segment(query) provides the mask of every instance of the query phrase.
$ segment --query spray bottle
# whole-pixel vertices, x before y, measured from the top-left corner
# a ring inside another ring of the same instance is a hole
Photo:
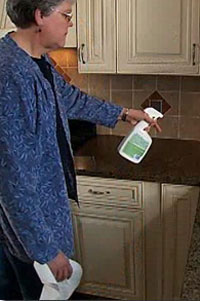
[[[120,155],[134,163],[140,163],[142,159],[143,159],[150,147],[152,143],[152,139],[145,129],[147,128],[149,124],[146,121],[142,120],[137,124],[127,137],[124,138],[120,144],[118,148],[119,153]],[[163,114],[151,107],[149,107],[143,110],[153,119],[162,118]]]

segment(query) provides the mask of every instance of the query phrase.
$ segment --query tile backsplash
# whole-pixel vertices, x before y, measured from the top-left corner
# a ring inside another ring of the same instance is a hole
[[[185,76],[145,75],[119,75],[97,74],[79,74],[78,70],[77,53],[76,49],[61,49],[50,53],[58,69],[64,75],[66,80],[71,79],[71,83],[77,86],[82,90],[97,97],[102,98],[126,107],[140,108],[145,99],[149,97],[154,91],[158,91],[161,96],[170,104],[171,110],[167,112],[164,118],[159,121],[162,128],[162,133],[158,134],[152,131],[152,136],[156,137],[182,139],[191,139],[200,140],[200,77],[190,76]],[[131,128],[130,124],[119,122],[114,129],[109,129],[98,125],[97,131],[99,135],[103,134],[118,135],[122,136],[126,135]]]

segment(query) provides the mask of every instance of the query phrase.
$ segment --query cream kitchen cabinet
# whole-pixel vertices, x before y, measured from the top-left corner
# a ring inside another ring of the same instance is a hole
[[[188,251],[190,244],[192,231],[199,194],[199,187],[181,185],[163,184],[162,187],[162,198],[161,202],[162,225],[163,255],[162,263],[163,269],[162,276],[163,274],[162,293],[162,300],[178,300],[180,296],[184,277],[184,270],[187,260]]]
[[[80,203],[80,209],[72,202],[72,208],[75,238],[75,258],[82,264],[84,272],[82,281],[78,291],[83,293],[97,295],[104,297],[128,300],[174,300],[178,298],[180,292],[195,213],[199,191],[198,187],[154,183],[146,182],[100,178],[83,176],[78,176],[78,187]]]
[[[16,29],[14,24],[10,21],[10,19],[6,13],[6,0],[1,0],[0,3],[0,38],[4,36],[7,33]],[[74,4],[73,9],[73,27],[69,29],[69,32],[67,36],[65,47],[75,47],[77,46],[76,25],[76,7]]]
[[[88,73],[116,73],[116,17],[115,13],[116,7],[116,0],[77,0],[77,32],[78,38],[79,60],[79,72]]]
[[[145,300],[146,292],[146,287],[151,288],[151,294],[159,300],[160,296],[161,278],[161,243],[159,239],[160,235],[160,186],[156,183],[147,183],[123,180],[109,179],[80,176],[78,178],[78,185],[80,204],[80,210],[76,204],[72,205],[73,218],[75,233],[75,239],[76,259],[82,264],[84,272],[82,283],[79,289],[80,292],[97,295],[104,297],[133,300]]]
[[[199,74],[199,0],[139,0],[78,0],[78,44],[80,51],[79,71],[87,73],[95,72],[98,73],[121,73],[125,74],[129,73],[136,74],[152,73],[159,74]]]
[[[117,71],[120,73],[166,73],[197,74],[199,71],[197,49],[196,45],[199,43],[199,0],[139,0],[118,0],[118,56]]]

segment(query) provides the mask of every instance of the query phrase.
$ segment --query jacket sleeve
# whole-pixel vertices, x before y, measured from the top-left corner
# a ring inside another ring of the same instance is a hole
[[[36,126],[35,122],[36,118],[36,111],[34,105],[33,97],[28,93],[25,95],[20,94],[21,88],[14,80],[10,78],[9,81],[3,88],[0,83],[0,192],[1,194],[0,203],[12,229],[25,250],[28,256],[31,260],[35,260],[41,263],[45,263],[52,259],[57,255],[58,251],[57,247],[54,243],[54,238],[50,229],[46,223],[42,211],[39,206],[39,194],[37,190],[38,159],[36,150],[37,146]]]
[[[118,121],[118,117],[120,114],[123,108],[108,101],[98,99],[98,98],[89,95],[81,91],[76,87],[65,82],[62,77],[56,74],[56,79],[58,90],[62,100],[61,100],[68,118],[71,119],[80,119],[84,120],[103,125],[109,127],[114,127]]]

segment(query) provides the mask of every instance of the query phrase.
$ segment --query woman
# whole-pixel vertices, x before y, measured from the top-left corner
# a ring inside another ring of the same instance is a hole
[[[70,136],[67,119],[82,119],[113,128],[119,120],[127,121],[133,124],[140,120],[144,119],[159,130],[159,126],[142,111],[124,108],[98,99],[83,93],[77,88],[66,83],[53,67],[50,62],[47,53],[64,45],[68,30],[73,26],[71,18],[73,0],[7,0],[7,12],[11,20],[17,26],[17,31],[9,34],[0,40],[0,230],[2,242],[0,252],[0,299],[18,299],[22,298],[30,300],[38,299],[41,292],[41,284],[34,270],[32,263],[36,261],[48,264],[56,279],[60,281],[70,277],[72,270],[68,259],[73,253],[73,235],[69,202],[69,198],[77,200],[76,184],[70,140]],[[65,143],[61,145],[64,137]]]

